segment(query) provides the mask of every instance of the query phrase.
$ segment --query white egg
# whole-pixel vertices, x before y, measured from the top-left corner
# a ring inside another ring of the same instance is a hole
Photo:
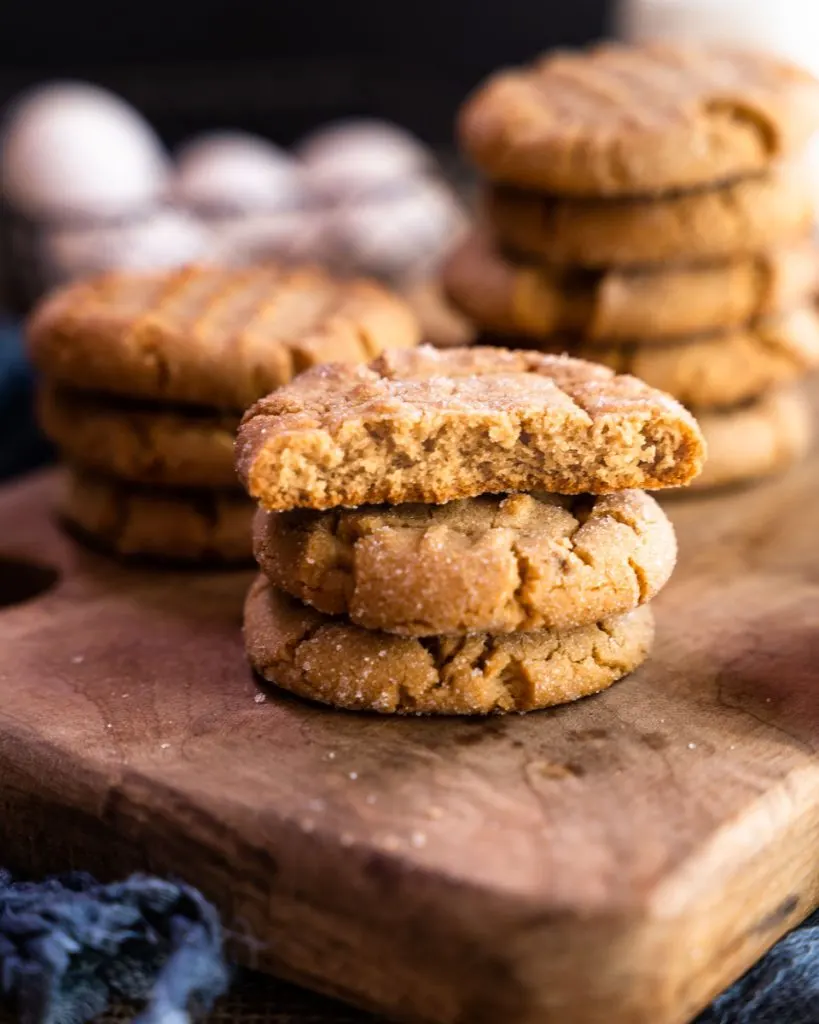
[[[110,270],[141,270],[161,269],[196,262],[213,260],[214,242],[211,232],[189,214],[172,209],[161,209],[144,218],[119,224],[98,224],[91,226],[66,226],[45,232],[42,244],[42,257],[47,276],[51,284]]]
[[[270,214],[240,216],[221,220],[216,230],[216,258],[218,262],[233,266],[249,265],[273,261],[292,263],[315,262],[333,266],[334,261],[326,228],[326,218],[320,213],[311,209]]]
[[[176,200],[204,213],[216,215],[226,212],[291,210],[301,207],[305,201],[305,186],[298,163],[284,151],[260,137],[238,132],[219,132],[200,137],[189,142],[179,151],[173,185],[173,193]]]
[[[297,147],[297,154],[303,162],[308,185],[315,194],[329,201],[352,198],[397,182],[402,182],[423,174],[434,164],[430,151],[406,131],[387,122],[363,120],[337,123],[312,134]]]
[[[168,164],[166,154],[151,127],[132,107],[106,90],[82,83],[56,83],[37,88],[17,99],[5,121],[2,140],[2,186],[7,200],[20,211],[34,218],[55,219],[68,217],[101,218],[124,215],[152,204],[165,187]]]
[[[401,193],[373,196],[341,204],[331,216],[329,233],[334,247],[348,264],[359,271],[399,280],[433,274],[437,264],[460,236],[466,225],[465,215],[448,188],[435,180],[419,179],[405,185]]]

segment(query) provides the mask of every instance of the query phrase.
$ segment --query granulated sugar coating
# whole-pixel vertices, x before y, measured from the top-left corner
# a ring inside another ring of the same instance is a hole
[[[253,583],[245,605],[245,640],[250,663],[261,676],[300,696],[345,709],[408,714],[480,714],[532,710],[570,701],[603,690],[643,663],[653,641],[653,616],[648,606],[567,631],[544,630],[503,635],[473,633],[458,637],[405,638],[364,629],[343,618],[326,616],[277,591],[262,575]]]
[[[489,493],[541,491],[602,494],[629,488],[655,489],[687,483],[701,470],[705,447],[694,418],[675,400],[638,380],[583,361],[533,352],[487,348],[439,350],[426,348],[384,355],[368,368],[332,364],[310,370],[252,407],[244,418],[237,440],[237,467],[249,493],[268,509],[327,508],[377,503],[442,502]]]
[[[569,497],[547,494],[476,497],[439,505],[369,506],[354,510],[257,512],[254,529],[254,552],[263,571],[274,585],[327,614],[346,614],[358,625],[391,633],[418,636],[485,631],[504,634],[519,630],[566,629],[625,612],[651,599],[668,580],[677,557],[673,527],[656,501],[645,493],[633,490],[597,497]]]

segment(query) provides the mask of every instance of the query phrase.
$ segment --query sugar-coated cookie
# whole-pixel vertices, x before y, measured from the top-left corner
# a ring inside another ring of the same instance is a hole
[[[365,628],[412,636],[573,628],[627,611],[650,600],[668,580],[677,557],[674,529],[657,502],[645,492],[630,490],[602,496],[567,497],[551,494],[485,496],[437,505],[374,506],[326,511],[258,512],[254,526],[254,552],[263,571],[275,586],[327,614],[344,614]]]
[[[499,635],[474,633],[461,637],[409,638],[363,629],[345,618],[327,616],[278,591],[262,574],[252,585],[245,604],[244,634],[250,664],[262,677],[297,695],[344,709],[385,713],[466,715],[533,710],[570,701],[601,691],[639,666],[646,659],[653,641],[653,614],[648,606],[563,633],[551,630]]]
[[[270,510],[426,502],[438,503],[488,493],[543,491],[568,494],[670,486],[688,482],[699,471],[704,454],[701,436],[692,416],[672,398],[631,377],[616,376],[605,368],[569,358],[483,347],[440,350],[425,346],[411,352],[390,354],[363,368],[334,364],[310,370],[250,408],[237,434],[237,468],[250,495]]]

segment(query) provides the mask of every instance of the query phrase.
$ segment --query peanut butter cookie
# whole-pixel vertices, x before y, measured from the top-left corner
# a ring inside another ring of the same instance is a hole
[[[38,414],[42,429],[72,463],[98,473],[138,483],[197,487],[238,488],[232,445],[240,417],[236,414],[164,407],[108,397],[45,382],[38,395]]]
[[[498,635],[475,633],[460,637],[407,638],[363,629],[343,617],[329,617],[277,591],[262,574],[253,584],[245,605],[245,641],[250,663],[262,677],[300,696],[344,709],[385,713],[469,715],[533,710],[574,700],[601,691],[639,666],[646,658],[653,642],[653,618],[649,606],[566,632],[548,630]]]
[[[649,198],[574,201],[507,189],[490,189],[484,197],[484,215],[498,242],[509,249],[557,264],[597,268],[726,259],[749,255],[809,237],[815,214],[814,188],[805,167],[794,165],[708,190]]]
[[[491,179],[567,195],[635,195],[702,186],[763,171],[777,161],[800,150],[819,127],[819,83],[808,72],[780,59],[720,46],[682,42],[635,46],[605,44],[578,53],[560,52],[545,56],[528,68],[500,71],[478,88],[461,110],[458,133],[464,150]]]
[[[813,426],[810,404],[798,390],[784,389],[771,392],[752,402],[738,408],[701,413],[698,418],[708,445],[708,458],[703,473],[694,486],[699,490],[705,490],[783,472],[806,455],[812,440]]]
[[[452,305],[444,294],[440,279],[415,282],[407,286],[401,293],[418,320],[421,334],[424,342],[440,348],[467,346],[475,340],[476,332],[474,327],[466,316]]]
[[[251,560],[253,506],[240,491],[174,490],[139,486],[75,471],[68,473],[61,511],[67,524],[93,545],[122,556],[147,558],[170,562],[245,563]]]
[[[596,360],[620,373],[633,374],[654,387],[667,392],[689,407],[710,407],[732,405],[752,399],[772,388],[801,378],[819,365],[819,318],[812,308],[807,307],[776,317],[764,318],[751,325],[722,333],[694,337],[670,344],[628,344],[605,346],[576,341],[532,342],[538,349]],[[519,337],[508,341],[513,346],[524,343]]]
[[[389,347],[413,347],[419,340],[419,326],[405,302],[369,281],[338,281],[317,268],[287,269],[269,265],[237,269],[195,267],[150,273],[113,273],[70,285],[47,298],[34,314],[28,328],[31,355],[38,368],[57,382],[82,388],[163,401],[188,402],[240,411],[302,370],[325,361],[367,362]]]
[[[677,558],[673,527],[654,498],[640,491],[625,491],[610,495],[569,497],[548,494],[477,497],[440,505],[372,506],[354,510],[271,512],[259,510],[254,527],[254,551],[261,568],[275,586],[328,614],[347,614],[353,622],[366,628],[413,636],[475,632],[500,633],[546,629],[566,630],[633,609],[651,599],[667,581]]]
[[[485,348],[439,350],[426,346],[412,352],[386,354],[368,368],[334,364],[310,370],[255,405],[244,417],[237,439],[237,467],[248,492],[267,509],[315,508],[418,501],[436,503],[487,493],[546,491],[561,493],[604,493],[631,488],[655,488],[686,483],[698,473],[705,453],[695,420],[673,399],[633,378],[616,376],[605,368],[569,358]]]
[[[756,254],[707,263],[593,271],[513,261],[496,249],[484,234],[476,234],[454,252],[443,269],[443,284],[451,302],[482,329],[498,333],[539,337],[562,332],[577,333],[587,342],[608,343],[644,339],[645,344],[731,328],[805,302],[819,287],[819,251],[812,240]]]

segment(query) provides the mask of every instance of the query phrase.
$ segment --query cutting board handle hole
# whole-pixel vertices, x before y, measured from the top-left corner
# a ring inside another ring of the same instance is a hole
[[[48,565],[0,556],[0,611],[36,598],[49,590],[58,582],[60,575],[56,569]]]

